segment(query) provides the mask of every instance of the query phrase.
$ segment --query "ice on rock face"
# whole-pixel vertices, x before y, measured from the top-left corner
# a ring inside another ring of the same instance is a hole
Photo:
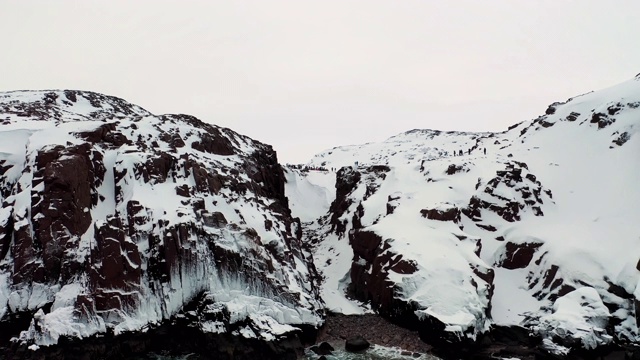
[[[20,334],[20,340],[27,343],[33,343],[40,346],[45,346],[57,344],[60,336],[65,336],[79,338],[90,336],[98,332],[106,332],[105,324],[101,318],[94,318],[93,321],[85,322],[79,322],[73,306],[66,306],[45,314],[41,308],[34,314],[31,324],[28,330],[24,331]]]
[[[117,98],[89,92],[74,91],[29,91],[0,93],[0,277],[0,319],[13,312],[26,311],[36,314],[19,339],[37,345],[54,345],[60,336],[83,337],[109,330],[118,333],[143,329],[177,315],[186,304],[210,295],[229,312],[234,321],[242,321],[257,330],[257,338],[273,338],[302,325],[319,326],[323,320],[323,305],[318,296],[317,275],[309,253],[301,247],[296,220],[291,217],[284,192],[285,176],[270,146],[187,115],[155,115]],[[218,332],[232,323],[204,322],[202,328]]]

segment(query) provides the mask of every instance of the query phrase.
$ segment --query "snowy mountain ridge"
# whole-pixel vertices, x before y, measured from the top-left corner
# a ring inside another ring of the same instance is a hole
[[[476,133],[411,130],[381,142],[334,148],[316,155],[307,166],[341,169],[337,172],[336,197],[328,213],[305,225],[307,240],[315,244],[315,263],[325,279],[321,291],[330,310],[347,313],[363,312],[362,302],[389,317],[423,330],[425,337],[475,338],[493,326],[522,326],[541,338],[548,351],[564,355],[578,344],[588,349],[614,343],[636,343],[639,339],[637,310],[640,272],[636,266],[640,257],[640,191],[636,190],[640,179],[640,135],[640,77],[618,85],[552,104],[541,117],[514,125],[502,133]]]
[[[361,164],[388,165],[396,160],[392,158],[401,157],[408,163],[414,161],[430,160],[446,156],[453,155],[453,151],[467,151],[471,148],[476,147],[479,139],[492,133],[479,133],[422,129],[415,129],[392,137],[380,143],[369,143],[361,145],[354,145],[337,147],[318,154],[312,159],[309,165],[314,166],[329,166],[333,167],[352,166],[357,162]]]

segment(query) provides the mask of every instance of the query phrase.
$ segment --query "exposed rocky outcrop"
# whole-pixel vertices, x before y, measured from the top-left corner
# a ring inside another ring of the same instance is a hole
[[[400,291],[389,277],[390,272],[400,274],[413,274],[418,270],[417,265],[414,261],[404,260],[402,255],[389,251],[391,246],[383,241],[381,237],[373,232],[362,230],[355,230],[350,235],[349,239],[354,251],[354,257],[351,267],[351,278],[350,293],[355,298],[371,304],[378,312],[410,328],[416,325],[417,319],[410,314],[412,307],[397,299]]]
[[[529,172],[526,164],[515,161],[508,162],[504,170],[497,171],[495,177],[489,181],[484,189],[480,194],[471,197],[468,207],[462,210],[465,215],[477,222],[482,221],[482,210],[488,210],[498,215],[508,222],[520,221],[521,213],[525,211],[530,211],[536,216],[544,216],[541,205],[547,202],[553,203],[551,190],[545,189],[535,175]],[[480,223],[478,227],[484,224]]]
[[[327,227],[328,235],[347,240],[353,253],[348,275],[347,296],[368,304],[380,314],[397,324],[420,331],[423,337],[432,339],[436,342],[458,341],[462,338],[473,338],[486,329],[486,319],[489,315],[489,306],[493,277],[492,271],[477,258],[475,244],[472,252],[466,247],[456,250],[459,242],[476,241],[472,236],[464,235],[456,223],[460,221],[461,211],[449,203],[433,209],[413,212],[413,219],[423,226],[429,226],[428,220],[421,218],[420,213],[429,220],[451,221],[456,225],[448,231],[425,233],[425,242],[434,241],[444,248],[453,250],[451,254],[465,264],[447,275],[446,266],[438,260],[408,255],[403,247],[398,247],[405,239],[404,230],[414,233],[410,228],[405,229],[401,226],[394,228],[392,224],[400,216],[406,216],[407,205],[413,201],[402,192],[383,193],[382,189],[388,190],[387,183],[396,181],[398,175],[391,167],[359,167],[357,174],[349,168],[342,168],[336,175],[337,197],[330,210],[341,209],[339,213],[331,213],[331,221]],[[470,313],[461,323],[450,322],[445,298],[449,296],[447,288],[458,286],[451,277],[453,273],[456,279],[463,279],[464,286],[469,286],[469,292],[463,295],[464,301],[456,297],[454,301],[466,302],[469,307],[461,311]],[[415,289],[428,280],[439,283],[434,290],[442,293],[418,294]],[[410,241],[419,241],[413,236]]]
[[[422,216],[428,219],[434,220],[445,221],[460,222],[461,218],[461,210],[455,206],[451,204],[445,204],[439,208],[429,209],[425,209],[419,210]]]
[[[339,234],[344,234],[346,230],[346,225],[345,220],[341,218],[352,204],[353,200],[349,198],[348,194],[354,190],[361,178],[361,173],[351,167],[343,167],[336,173],[336,196],[335,201],[332,202],[330,210],[331,217],[330,221],[332,230]]]
[[[537,243],[531,243],[515,244],[508,241],[505,245],[505,251],[503,257],[497,265],[507,269],[519,269],[528,267],[536,252],[543,244]]]

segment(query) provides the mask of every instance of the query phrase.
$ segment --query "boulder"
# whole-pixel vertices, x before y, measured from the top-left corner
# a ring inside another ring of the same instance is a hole
[[[308,349],[318,355],[332,355],[332,353],[335,349],[334,350],[333,346],[326,342],[322,342],[322,343],[313,346]]]
[[[349,352],[360,352],[366,350],[370,347],[370,343],[367,340],[360,336],[358,336],[347,339],[345,343],[345,350]]]
[[[429,209],[422,209],[420,212],[422,216],[428,219],[434,220],[459,222],[460,220],[461,213],[460,209],[452,205],[444,206],[439,208]]]
[[[506,242],[504,253],[497,265],[509,269],[517,269],[526,268],[530,263],[535,253],[543,245],[540,243],[522,243],[518,244],[510,242]]]

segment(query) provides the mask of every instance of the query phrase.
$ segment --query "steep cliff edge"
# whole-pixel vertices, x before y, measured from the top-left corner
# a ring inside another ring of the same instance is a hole
[[[0,333],[3,342],[15,336],[18,344],[36,349],[68,339],[141,331],[172,319],[190,317],[190,325],[205,333],[230,335],[262,342],[275,342],[300,335],[302,329],[313,329],[322,324],[324,307],[318,295],[317,276],[310,254],[302,248],[300,222],[291,216],[284,190],[285,176],[271,147],[231,131],[185,115],[154,115],[121,99],[89,92],[71,91],[19,91],[0,94]],[[188,313],[184,312],[186,304],[196,304]]]
[[[306,165],[313,168],[336,168],[336,198],[326,214],[305,225],[308,242],[314,244],[316,264],[324,279],[321,291],[330,310],[342,313],[357,313],[371,308],[395,321],[422,331],[424,340],[434,343],[475,343],[497,327],[521,327],[546,352],[564,356],[577,350],[639,343],[638,325],[640,237],[640,192],[637,185],[640,181],[640,76],[621,84],[550,105],[541,117],[514,125],[502,133],[472,133],[430,130],[411,130],[382,142],[333,148],[317,155]]]

